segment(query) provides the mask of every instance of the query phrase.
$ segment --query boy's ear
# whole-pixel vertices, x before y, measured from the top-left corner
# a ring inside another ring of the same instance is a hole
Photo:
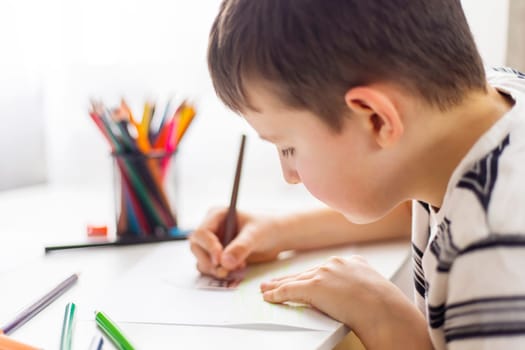
[[[404,130],[404,126],[399,113],[391,97],[381,90],[373,87],[360,86],[350,89],[345,95],[345,101],[349,109],[353,112],[352,116],[361,119],[366,130],[372,134],[378,145],[386,149],[397,142]]]

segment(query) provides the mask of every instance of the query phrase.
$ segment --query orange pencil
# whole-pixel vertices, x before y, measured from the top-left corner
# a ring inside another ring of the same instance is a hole
[[[38,350],[40,349],[20,342],[13,339],[3,334],[0,329],[0,350]]]

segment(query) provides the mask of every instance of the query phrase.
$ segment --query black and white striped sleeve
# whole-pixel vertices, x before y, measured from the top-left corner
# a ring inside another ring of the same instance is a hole
[[[430,309],[433,321],[442,323],[447,348],[453,350],[471,350],[525,349],[525,234],[491,234],[486,238],[475,242],[460,250],[450,266],[447,291],[446,304]]]

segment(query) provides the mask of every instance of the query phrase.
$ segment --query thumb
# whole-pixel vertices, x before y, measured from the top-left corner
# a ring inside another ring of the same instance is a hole
[[[256,240],[255,240],[251,230],[243,230],[224,250],[221,256],[221,265],[227,269],[232,270],[236,269],[245,264],[247,257],[252,253],[255,248],[256,244]]]

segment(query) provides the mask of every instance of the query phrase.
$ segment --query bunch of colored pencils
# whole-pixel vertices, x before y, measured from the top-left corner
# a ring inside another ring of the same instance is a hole
[[[92,107],[89,114],[110,145],[120,179],[120,208],[117,208],[117,233],[120,237],[143,236],[150,236],[161,237],[169,234],[170,230],[177,227],[177,221],[165,190],[166,175],[170,166],[170,162],[193,119],[196,113],[194,107],[186,102],[182,102],[175,111],[171,113],[170,103],[165,107],[158,127],[153,127],[152,120],[159,115],[155,111],[155,104],[145,103],[141,121],[135,119],[127,103],[123,99],[117,108],[109,109],[99,102],[92,102]]]

